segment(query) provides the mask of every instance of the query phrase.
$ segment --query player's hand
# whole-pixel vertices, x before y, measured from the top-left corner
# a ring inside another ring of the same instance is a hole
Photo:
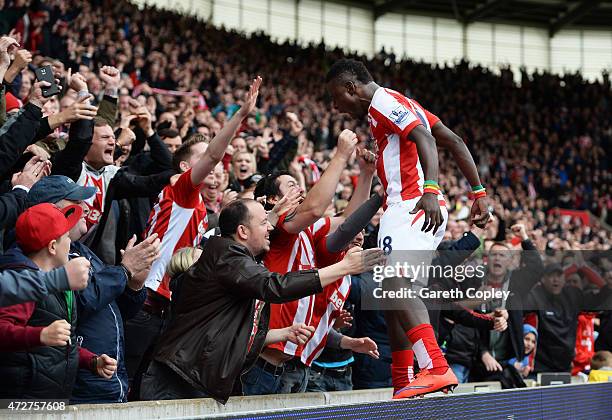
[[[294,344],[300,345],[304,345],[310,338],[315,331],[315,327],[307,325],[303,323],[298,323],[286,328],[285,329],[284,341],[288,341]]]
[[[444,221],[438,200],[438,196],[432,193],[425,193],[417,203],[414,209],[409,214],[416,214],[420,211],[424,211],[424,222],[421,230],[425,232],[431,231],[434,235],[443,222]]]
[[[482,361],[485,366],[486,370],[490,372],[499,371],[501,372],[503,370],[501,366],[497,361],[490,353],[486,352],[482,355],[481,359]]]
[[[470,225],[473,224],[480,228],[484,228],[486,225],[490,217],[489,206],[489,202],[487,196],[476,199],[472,205],[470,213]]]
[[[294,212],[299,205],[303,200],[302,193],[300,189],[293,189],[282,197],[274,206],[268,213],[268,222],[275,228],[278,222],[278,221],[282,215],[286,214],[290,214]],[[265,205],[265,198],[266,197],[262,196],[257,199],[263,205]]]
[[[244,103],[240,109],[237,112],[240,118],[243,119],[247,117],[254,109],[256,104],[260,86],[262,82],[262,78],[259,76],[253,80],[248,92],[245,97]]]
[[[373,340],[368,337],[358,338],[354,338],[343,336],[341,343],[342,348],[351,350],[358,353],[368,354],[375,359],[379,359],[379,352],[376,344]]]

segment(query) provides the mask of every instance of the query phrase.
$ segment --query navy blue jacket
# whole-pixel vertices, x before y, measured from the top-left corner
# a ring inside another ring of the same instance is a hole
[[[116,373],[109,381],[84,370],[80,370],[73,391],[71,403],[98,403],[127,402],[128,378],[124,357],[124,337],[123,320],[132,318],[141,308],[146,297],[145,288],[138,292],[132,291],[127,285],[127,277],[122,267],[105,264],[86,246],[78,242],[72,242],[70,258],[84,256],[92,263],[88,287],[76,294],[79,319],[77,326],[77,342],[98,355],[105,354],[117,360],[118,365]]]

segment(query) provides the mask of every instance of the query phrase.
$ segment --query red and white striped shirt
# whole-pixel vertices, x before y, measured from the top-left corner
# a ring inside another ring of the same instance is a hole
[[[368,118],[371,134],[377,143],[379,157],[377,167],[378,175],[387,194],[386,204],[396,203],[421,196],[424,178],[415,143],[407,140],[409,133],[418,126],[422,124],[431,134],[431,129],[440,119],[425,109],[415,101],[395,91],[381,87],[375,91],[368,113]]]
[[[316,268],[314,248],[315,236],[321,234],[320,230],[321,226],[329,226],[330,220],[326,218],[320,220],[312,226],[297,234],[288,233],[284,228],[286,214],[280,218],[272,237],[270,247],[264,259],[264,264],[268,270],[282,274],[289,272]],[[269,328],[274,329],[287,327],[297,323],[303,323],[311,325],[315,300],[314,294],[288,303],[271,305]],[[270,347],[281,351],[288,355],[299,357],[303,347],[289,342],[271,344]]]
[[[146,287],[170,299],[169,278],[165,273],[166,267],[174,253],[179,249],[198,245],[208,228],[208,222],[206,208],[200,194],[200,185],[193,185],[191,179],[191,169],[181,175],[174,185],[167,185],[159,195],[157,203],[152,210],[145,233],[146,238],[156,232],[161,242],[160,256],[153,264],[145,283]]]
[[[350,276],[347,275],[337,280],[336,282],[325,287],[323,291],[315,295],[315,300],[313,314],[310,325],[315,326],[315,331],[311,338],[305,345],[301,353],[301,360],[305,365],[310,366],[314,360],[316,360],[325,347],[329,333],[350,292],[351,282]],[[329,233],[330,224],[328,223],[321,227],[315,241],[315,256],[318,268],[323,268],[341,261],[345,255],[345,251],[337,253],[333,253],[328,250],[326,244],[326,238]],[[317,223],[313,226],[317,229]]]

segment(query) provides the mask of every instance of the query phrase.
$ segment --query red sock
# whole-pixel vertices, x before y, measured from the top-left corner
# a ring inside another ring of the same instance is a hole
[[[394,389],[394,393],[407,386],[413,378],[413,370],[414,354],[412,350],[403,350],[401,351],[396,351],[392,352],[392,363],[391,365],[392,381]]]
[[[420,370],[427,369],[433,374],[438,375],[444,374],[449,367],[447,362],[438,345],[433,328],[430,324],[422,324],[413,328],[407,332],[407,337],[413,344],[412,349],[416,357]]]

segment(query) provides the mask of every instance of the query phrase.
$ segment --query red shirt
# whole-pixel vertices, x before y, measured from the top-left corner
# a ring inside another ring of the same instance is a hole
[[[287,232],[284,227],[287,213],[280,218],[272,237],[270,247],[264,259],[264,264],[268,270],[282,274],[289,272],[316,268],[314,250],[315,234],[313,229],[316,224],[297,234]],[[284,304],[271,304],[269,329],[284,328],[297,323],[304,323],[310,326],[313,313],[314,296],[309,296]],[[269,347],[282,351],[286,354],[299,357],[302,347],[290,342],[273,344]],[[319,220],[325,224],[329,225],[329,218]]]
[[[379,158],[377,162],[377,173],[387,194],[386,203],[393,203],[411,199],[421,196],[424,178],[415,143],[406,139],[412,130],[421,125],[430,132],[432,127],[439,121],[438,117],[423,108],[415,101],[395,91],[380,87],[374,94],[368,112],[368,120],[372,137],[377,141]]]
[[[351,282],[350,276],[348,275],[325,287],[323,291],[315,295],[315,300],[313,314],[310,325],[315,327],[315,331],[312,337],[305,345],[301,353],[301,361],[308,366],[318,357],[325,347],[329,333],[350,292]],[[337,253],[331,253],[327,247],[326,241],[330,230],[330,223],[326,223],[318,229],[315,238],[315,256],[318,268],[322,268],[336,263],[342,260],[346,252],[342,251]],[[317,228],[317,223],[312,227]]]
[[[595,314],[591,313],[579,313],[578,318],[577,329],[576,334],[575,355],[573,362],[572,375],[576,375],[580,372],[585,370],[590,365],[590,361],[594,354],[594,322]]]
[[[146,287],[170,299],[169,278],[165,273],[167,265],[175,252],[179,249],[198,245],[208,228],[208,222],[206,208],[200,193],[200,185],[193,185],[191,178],[191,169],[179,176],[175,184],[166,186],[159,195],[157,203],[152,210],[145,233],[146,238],[156,232],[161,242],[160,256],[153,264],[145,283]]]

